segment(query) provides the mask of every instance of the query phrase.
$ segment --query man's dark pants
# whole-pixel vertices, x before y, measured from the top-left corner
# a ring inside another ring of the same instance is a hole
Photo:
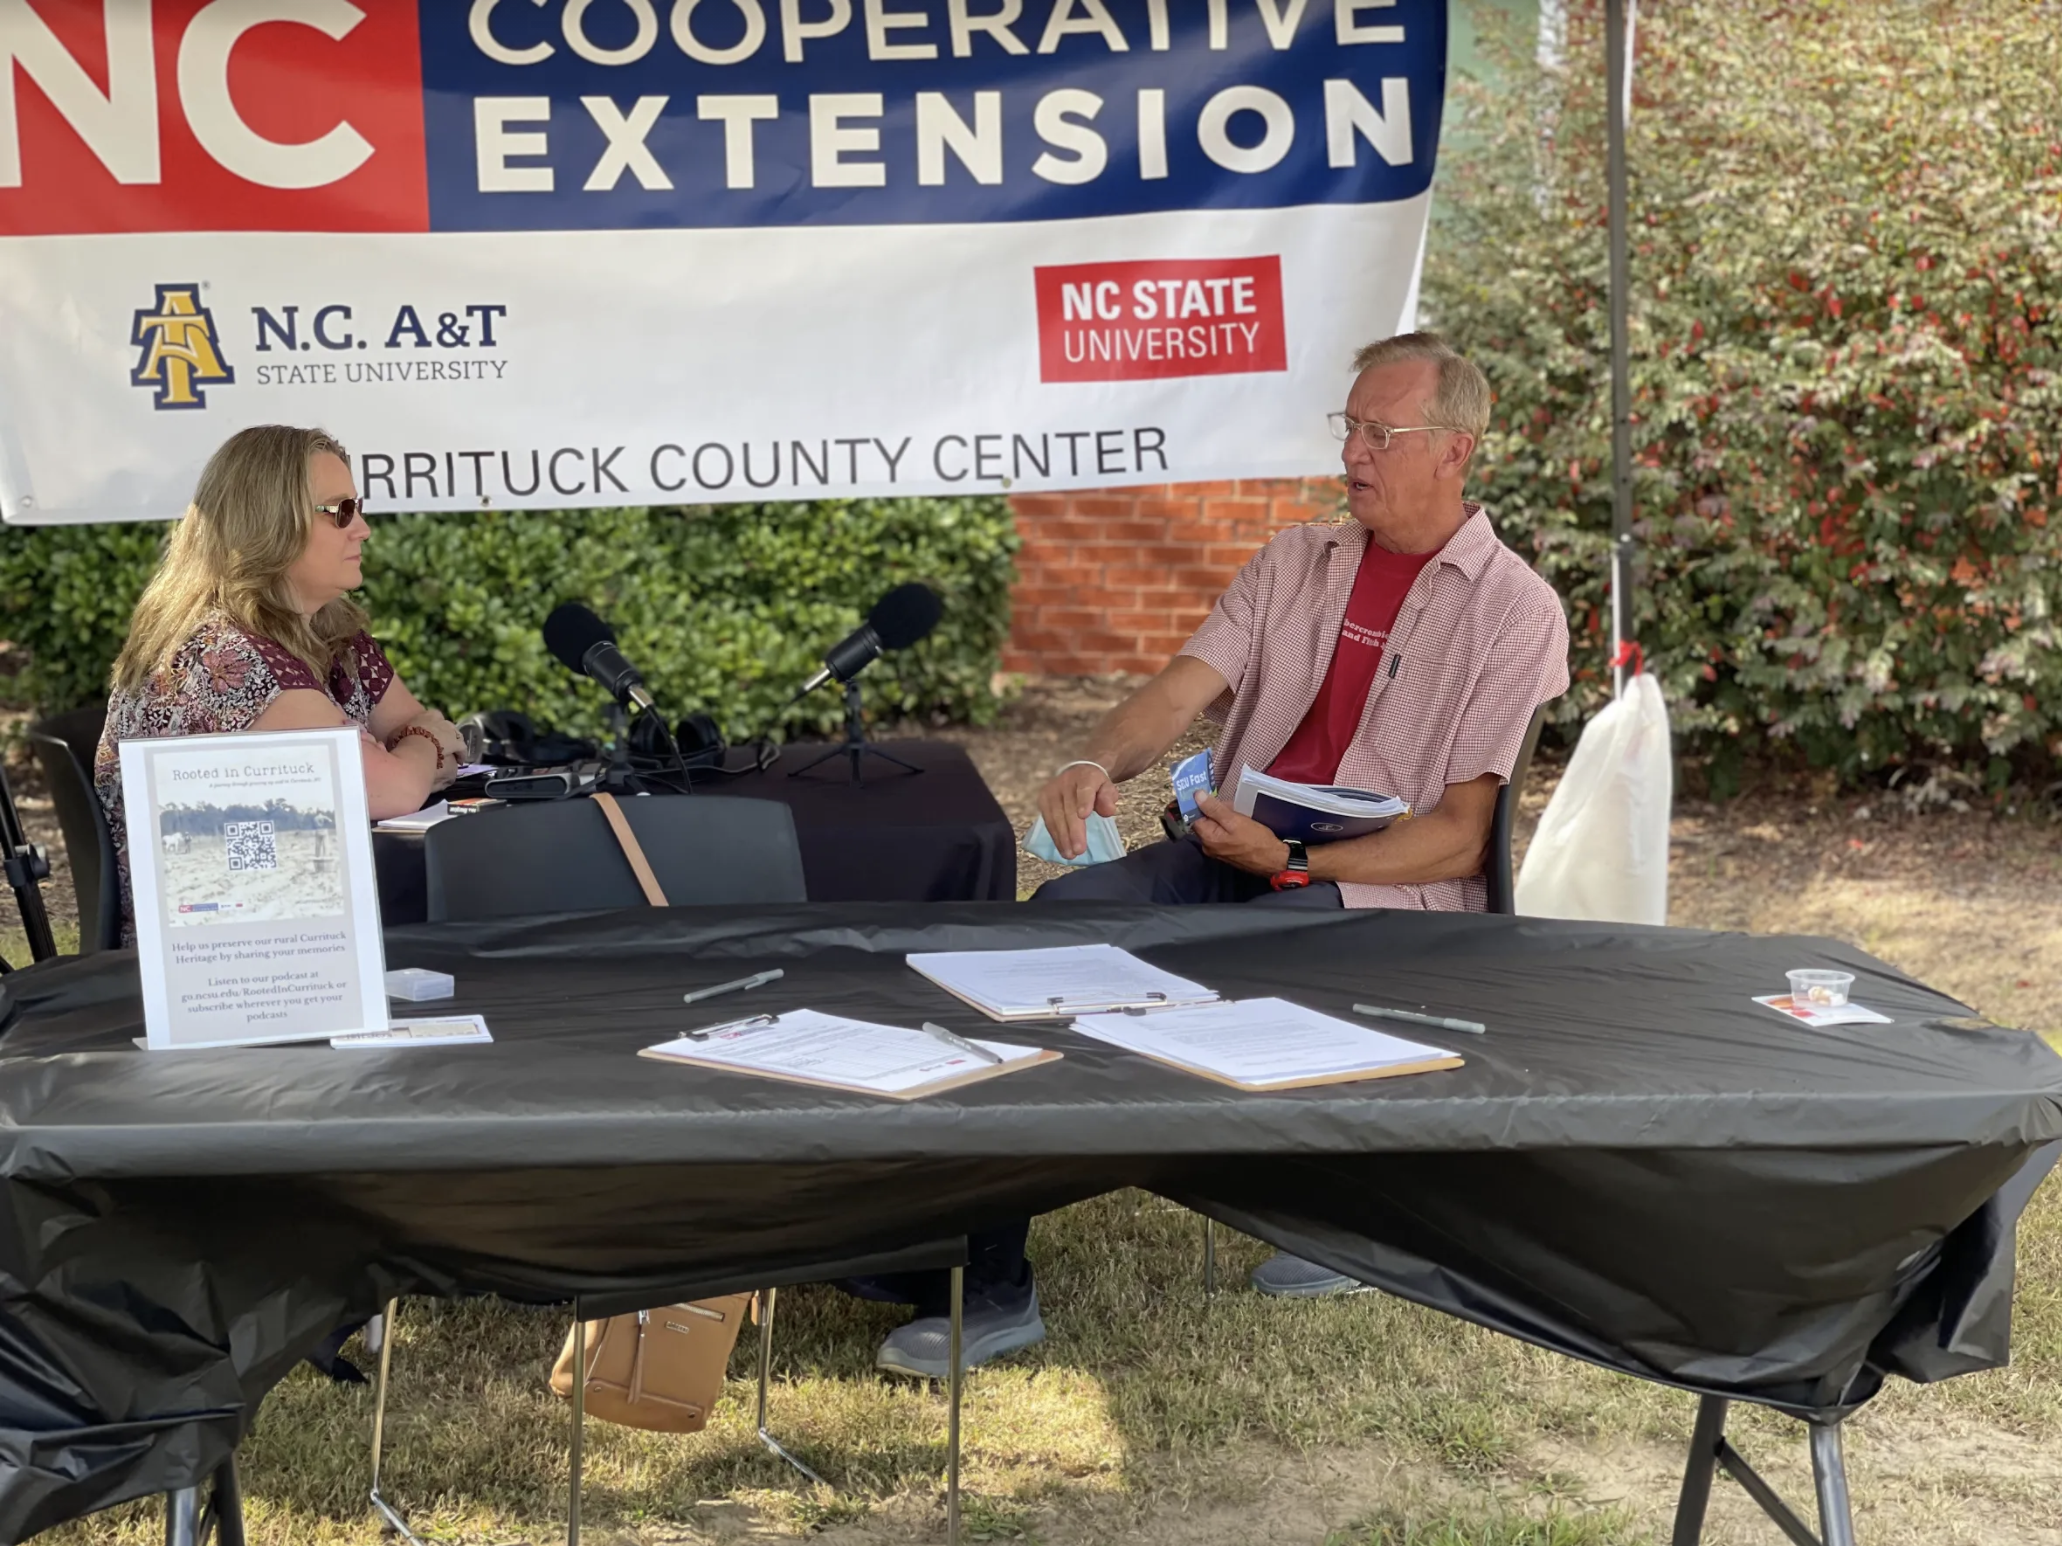
[[[1080,867],[1043,885],[1034,896],[1037,901],[1093,901],[1161,905],[1229,903],[1337,909],[1343,905],[1338,885],[1326,882],[1280,892],[1272,890],[1266,877],[1248,874],[1209,857],[1194,837],[1148,845],[1119,860]],[[1020,1309],[1031,1293],[1032,1275],[1024,1254],[1030,1222],[1020,1221],[968,1235],[969,1261],[963,1282],[967,1308]],[[865,1295],[916,1304],[920,1316],[942,1316],[947,1312],[949,1274],[925,1271],[850,1285]]]

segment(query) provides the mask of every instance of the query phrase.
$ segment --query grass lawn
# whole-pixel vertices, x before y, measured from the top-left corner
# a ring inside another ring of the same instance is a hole
[[[1204,1301],[1197,1219],[1153,1197],[1124,1192],[1042,1219],[1033,1237],[1051,1337],[1045,1346],[969,1376],[965,1435],[967,1514],[973,1540],[1204,1546],[1281,1541],[1319,1546],[1621,1546],[1666,1540],[1692,1399],[1543,1353],[1378,1294],[1301,1305],[1263,1301],[1238,1285],[1266,1248],[1219,1233],[1224,1292]],[[1924,815],[1811,787],[1779,787],[1721,806],[1680,802],[1674,853],[1673,921],[1700,926],[1814,932],[1849,938],[2003,1022],[2062,1037],[2062,824],[1944,809]],[[942,1538],[943,1402],[929,1388],[876,1376],[871,1353],[899,1313],[819,1288],[781,1294],[772,1425],[836,1490],[807,1487],[752,1438],[750,1333],[734,1361],[731,1391],[705,1435],[675,1439],[593,1424],[588,1429],[587,1539],[626,1546],[815,1537],[839,1546]],[[1871,1546],[2062,1540],[2062,1193],[2050,1183],[2023,1224],[2013,1367],[1924,1389],[1895,1383],[1848,1427],[1859,1536]],[[489,1303],[407,1305],[396,1345],[387,1488],[427,1535],[480,1544],[562,1540],[568,1411],[543,1386],[567,1326],[563,1314]],[[270,1397],[242,1454],[253,1542],[370,1546],[380,1535],[364,1502],[371,1398],[300,1370]],[[964,733],[1019,822],[1027,788],[1117,688],[1110,683],[1036,690],[997,731]],[[1734,1440],[1800,1506],[1811,1497],[1801,1428],[1736,1408]],[[156,1506],[138,1505],[49,1533],[51,1546],[157,1546],[164,1528]],[[1718,1483],[1707,1541],[1770,1544],[1782,1539],[1731,1483]],[[1128,797],[1127,826],[1145,823],[1164,795],[1146,789]]]

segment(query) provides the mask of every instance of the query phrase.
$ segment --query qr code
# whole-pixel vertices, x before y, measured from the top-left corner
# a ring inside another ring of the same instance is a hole
[[[224,832],[228,869],[231,873],[259,870],[277,870],[278,858],[274,823],[270,821],[225,822]]]

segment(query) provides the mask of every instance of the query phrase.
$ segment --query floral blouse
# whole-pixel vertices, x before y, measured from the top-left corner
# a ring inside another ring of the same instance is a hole
[[[271,640],[247,634],[217,612],[206,617],[169,663],[136,691],[117,689],[110,695],[106,725],[95,756],[93,781],[108,818],[119,864],[124,943],[133,940],[133,913],[118,743],[125,740],[245,731],[284,690],[311,689],[324,692],[350,720],[364,728],[395,677],[393,669],[377,642],[363,631],[348,642],[323,682],[296,656]]]

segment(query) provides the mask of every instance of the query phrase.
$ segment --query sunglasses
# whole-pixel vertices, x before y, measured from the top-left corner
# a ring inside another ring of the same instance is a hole
[[[328,516],[338,529],[348,528],[364,511],[364,502],[357,498],[350,498],[315,506],[317,512]]]

